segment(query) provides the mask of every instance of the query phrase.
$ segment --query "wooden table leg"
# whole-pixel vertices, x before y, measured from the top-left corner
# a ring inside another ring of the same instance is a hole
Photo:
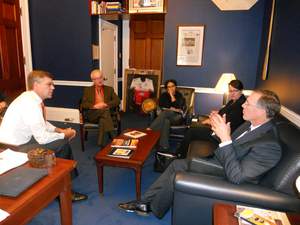
[[[64,186],[63,190],[60,194],[59,196],[60,198],[60,208],[61,224],[64,225],[72,225],[72,209],[71,190],[71,178],[69,173],[64,179]]]
[[[139,200],[140,200],[141,196],[141,167],[137,167],[139,168],[135,168],[136,185],[136,199]]]
[[[98,183],[99,193],[102,194],[103,192],[103,165],[104,167],[103,163],[101,163],[97,161],[96,160],[97,171],[98,179]]]

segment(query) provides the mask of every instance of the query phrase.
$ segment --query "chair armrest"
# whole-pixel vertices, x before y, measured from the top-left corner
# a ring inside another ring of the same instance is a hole
[[[229,182],[224,178],[199,174],[184,172],[180,172],[176,174],[175,181],[175,191],[184,192],[187,194],[206,197],[207,198],[219,199],[225,201],[235,202],[239,204],[253,205],[257,207],[268,208],[276,210],[291,211],[300,211],[300,201],[297,197],[282,193],[276,191],[266,187],[263,187],[258,184],[241,184],[237,185]]]

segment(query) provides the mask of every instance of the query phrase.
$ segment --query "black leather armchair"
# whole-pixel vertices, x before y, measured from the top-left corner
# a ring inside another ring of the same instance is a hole
[[[190,124],[192,115],[194,111],[194,107],[195,89],[193,88],[177,87],[176,90],[182,94],[185,99],[186,103],[186,108],[183,114],[183,123],[179,125],[171,125],[170,130],[170,138],[179,139],[183,139],[185,131],[188,129]],[[159,111],[159,109],[154,109],[156,110],[154,111],[149,112],[150,116],[150,123],[154,120],[157,113],[157,110]],[[160,93],[166,92],[165,86],[160,88]]]
[[[242,184],[238,185],[230,183],[223,178],[205,175],[201,175],[193,172],[197,171],[197,160],[201,160],[194,155],[196,154],[190,154],[191,158],[190,168],[188,172],[181,172],[176,175],[175,182],[174,198],[172,220],[172,225],[207,225],[212,224],[212,207],[215,202],[226,202],[283,211],[292,212],[300,212],[300,199],[295,187],[295,180],[300,174],[300,130],[295,126],[286,122],[282,122],[278,124],[279,135],[282,142],[283,150],[282,158],[276,167],[275,167],[265,175],[259,184]]]

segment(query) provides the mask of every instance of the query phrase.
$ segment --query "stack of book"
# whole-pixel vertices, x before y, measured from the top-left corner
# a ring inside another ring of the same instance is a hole
[[[120,2],[116,2],[117,1],[113,2],[106,2],[106,13],[109,13],[122,12],[122,7]]]
[[[108,154],[108,156],[122,158],[126,158],[126,159],[130,158],[134,151],[135,148],[136,150],[139,140],[137,139],[130,139],[114,138],[111,144],[111,150]]]
[[[100,14],[105,14],[114,13],[123,12],[125,11],[122,7],[121,3],[117,1],[109,2],[101,1],[101,2],[97,0],[92,0],[91,3],[91,14],[95,15]]]

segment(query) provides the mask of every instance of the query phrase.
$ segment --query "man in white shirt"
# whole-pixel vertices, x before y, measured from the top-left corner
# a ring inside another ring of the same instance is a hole
[[[57,157],[69,159],[73,159],[72,150],[68,141],[75,137],[76,131],[71,128],[62,129],[54,126],[45,119],[45,114],[43,100],[51,98],[54,90],[53,77],[50,73],[43,71],[33,71],[28,75],[27,79],[29,91],[25,91],[14,100],[9,106],[3,118],[0,128],[0,142],[10,145],[14,145],[18,151],[26,152],[34,148],[40,147],[42,148],[54,150]],[[87,199],[87,196],[73,191],[72,200],[75,201]],[[77,170],[74,171],[72,175],[77,175]]]

